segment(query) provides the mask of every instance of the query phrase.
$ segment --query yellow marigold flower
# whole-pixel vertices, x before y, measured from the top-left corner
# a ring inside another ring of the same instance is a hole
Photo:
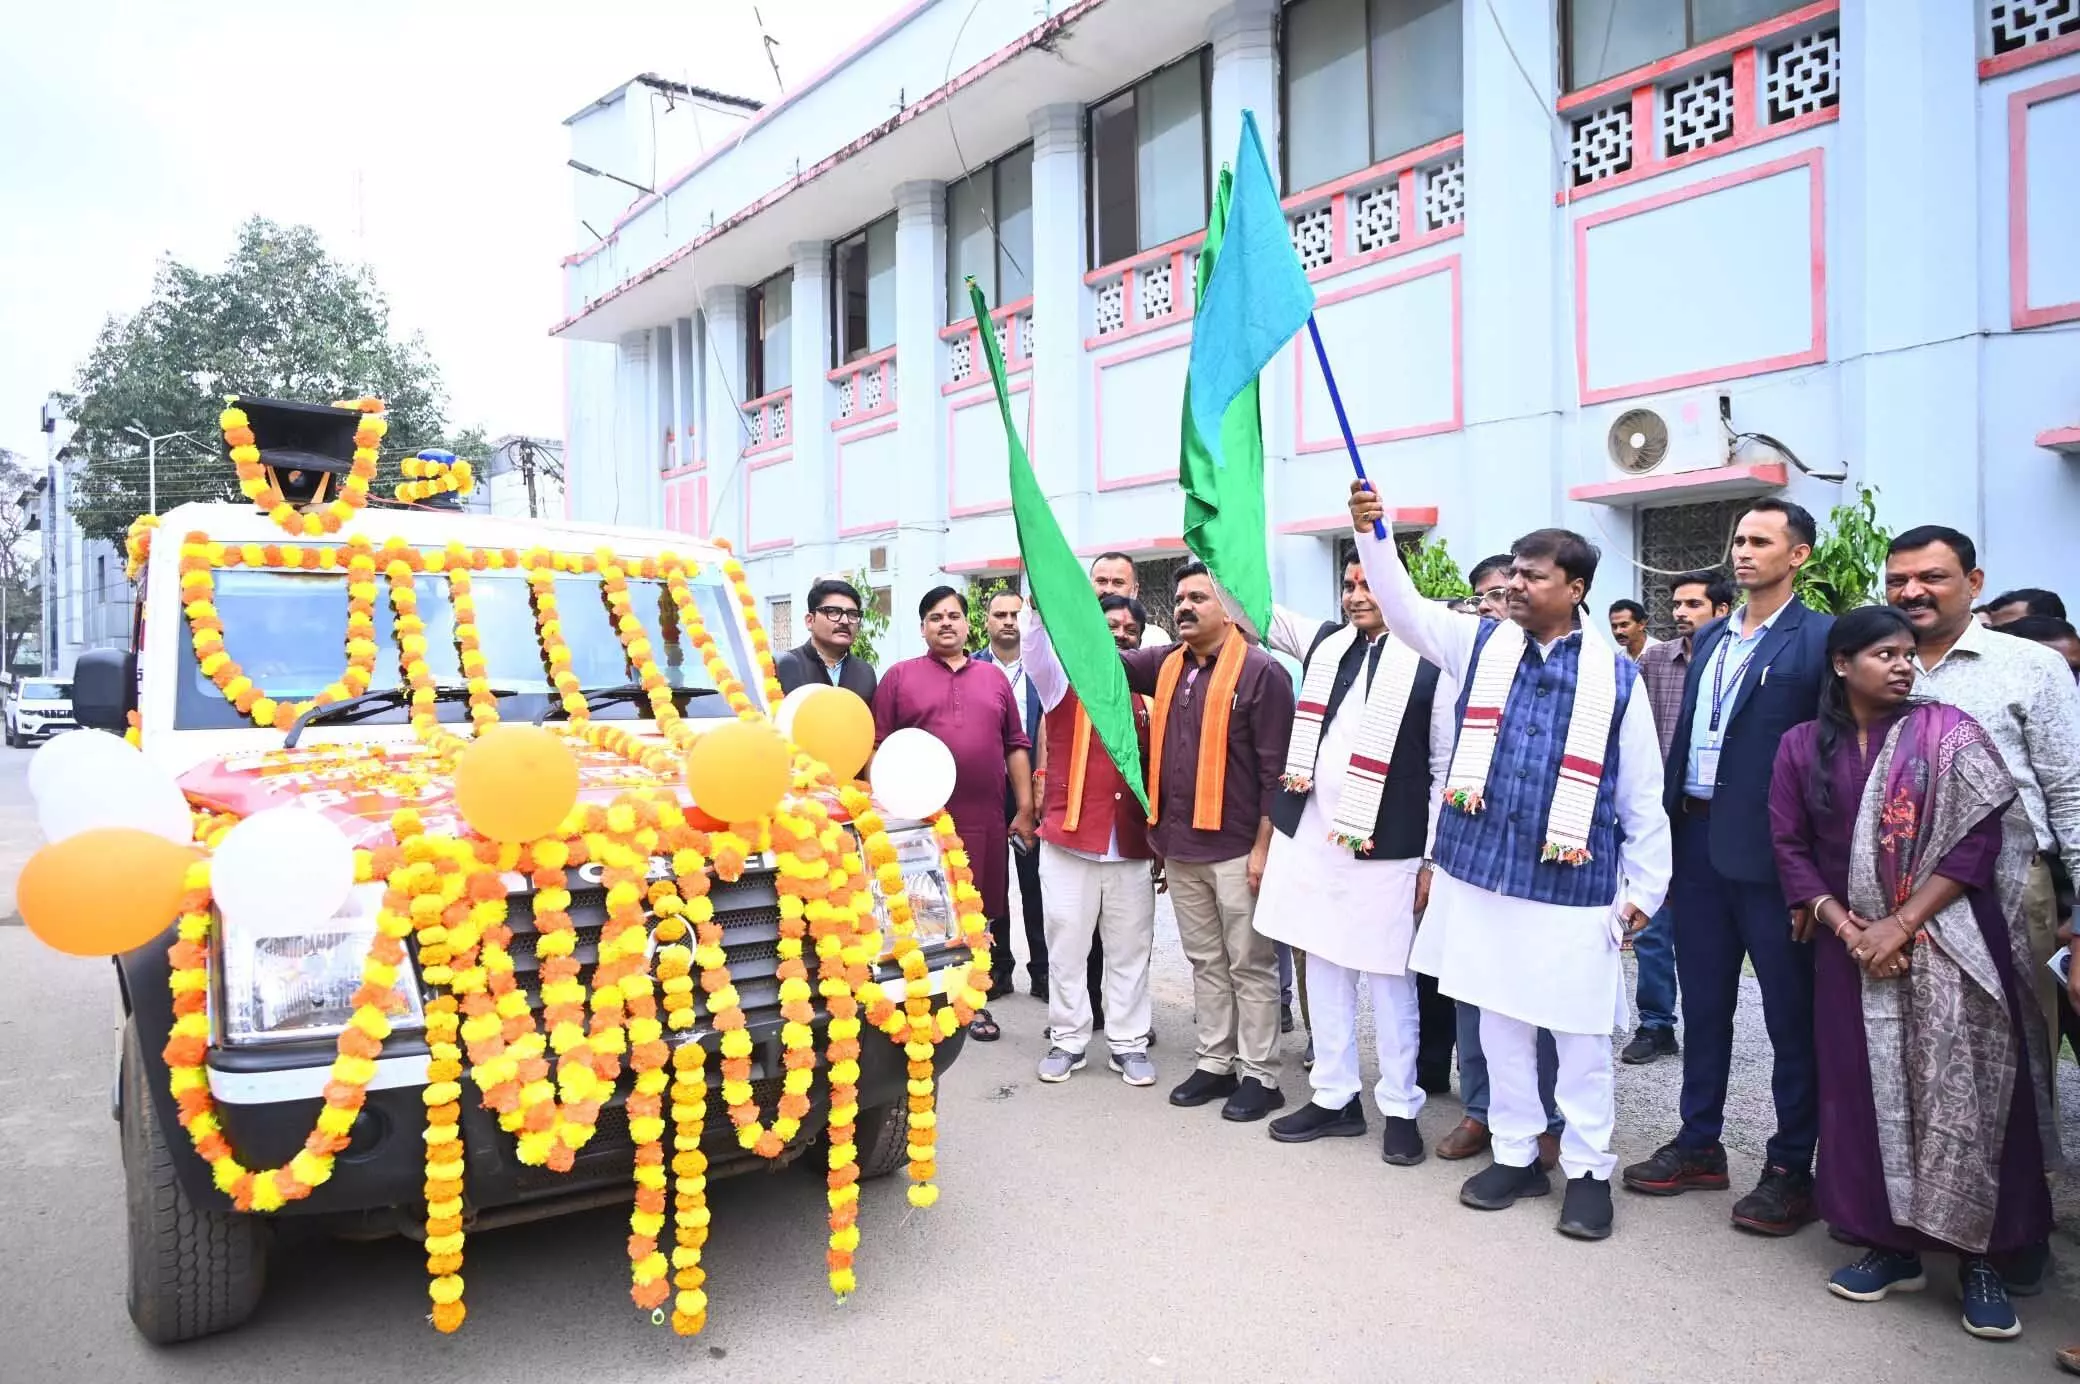
[[[455,1275],[443,1275],[432,1280],[429,1286],[429,1296],[436,1304],[445,1305],[455,1303],[461,1299],[464,1287],[463,1279]]]
[[[908,1190],[908,1198],[912,1205],[919,1208],[928,1208],[936,1203],[939,1193],[936,1185],[930,1183],[912,1184]]]

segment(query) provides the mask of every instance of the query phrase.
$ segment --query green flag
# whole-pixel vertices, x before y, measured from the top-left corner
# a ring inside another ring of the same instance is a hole
[[[1034,603],[1044,614],[1051,644],[1099,739],[1143,807],[1148,807],[1131,694],[1115,642],[1083,567],[1067,541],[1039,485],[1013,419],[1001,350],[994,332],[986,328],[979,332],[1006,431],[1011,499],[1021,557]],[[990,308],[973,278],[967,281],[977,323],[990,323]]]
[[[1221,417],[1218,461],[1195,422],[1192,401],[1193,377],[1188,374],[1182,408],[1180,479],[1185,495],[1183,538],[1261,638],[1270,630],[1272,605],[1265,498],[1263,445],[1258,382],[1252,376]],[[1194,300],[1203,304],[1226,233],[1233,193],[1233,174],[1224,166],[1219,178],[1213,213],[1198,262]]]

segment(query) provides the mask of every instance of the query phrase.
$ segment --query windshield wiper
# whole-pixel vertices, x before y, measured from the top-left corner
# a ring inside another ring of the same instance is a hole
[[[583,692],[587,712],[598,710],[606,706],[625,703],[639,705],[648,704],[648,694],[640,684],[632,682]],[[720,695],[713,689],[704,688],[672,688],[675,704],[681,704],[694,698]],[[534,724],[541,725],[553,718],[567,718],[570,712],[558,701],[554,701],[537,716]]]
[[[410,687],[400,686],[368,692],[324,707],[315,707],[297,719],[285,738],[285,748],[296,748],[303,731],[309,726],[321,724],[351,724],[381,713],[408,705],[414,695]],[[432,688],[436,702],[466,701],[472,693],[466,684],[442,683]],[[492,688],[489,695],[498,698],[517,695],[509,689]]]

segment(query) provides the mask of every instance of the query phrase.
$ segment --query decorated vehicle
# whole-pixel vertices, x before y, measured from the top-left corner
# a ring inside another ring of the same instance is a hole
[[[811,1197],[831,1220],[826,1272],[840,1297],[852,1290],[860,1181],[908,1168],[914,1205],[936,1199],[934,1090],[988,984],[986,938],[966,858],[942,810],[953,768],[942,744],[891,740],[860,782],[874,739],[864,702],[835,688],[781,700],[751,594],[727,549],[674,534],[471,516],[438,504],[468,486],[444,454],[416,457],[398,508],[366,504],[383,417],[374,402],[332,409],[254,401],[224,411],[226,445],[252,505],[186,505],[133,529],[130,551],[139,593],[135,649],[82,654],[73,682],[81,731],[40,751],[29,775],[49,844],[23,869],[20,910],[32,931],[70,952],[114,955],[125,1025],[115,1094],[128,1206],[130,1315],[149,1340],[177,1342],[239,1325],[261,1298],[274,1220],[290,1216],[326,1230],[423,1238],[435,1326],[460,1326],[467,1232],[630,1199],[631,1296],[686,1335],[702,1329],[709,1182],[815,1155],[823,1169]]]

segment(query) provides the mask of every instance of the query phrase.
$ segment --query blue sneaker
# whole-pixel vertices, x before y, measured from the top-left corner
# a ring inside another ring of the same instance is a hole
[[[1926,1279],[1919,1255],[1874,1248],[1867,1251],[1858,1261],[1835,1272],[1829,1279],[1829,1290],[1838,1296],[1856,1302],[1880,1302],[1893,1291],[1908,1292],[1919,1291],[1926,1287]]]
[[[1989,1258],[1973,1257],[1960,1262],[1960,1287],[1963,1300],[1962,1324],[1969,1334],[1984,1339],[2011,1339],[2021,1335],[2021,1326],[2000,1273]]]

